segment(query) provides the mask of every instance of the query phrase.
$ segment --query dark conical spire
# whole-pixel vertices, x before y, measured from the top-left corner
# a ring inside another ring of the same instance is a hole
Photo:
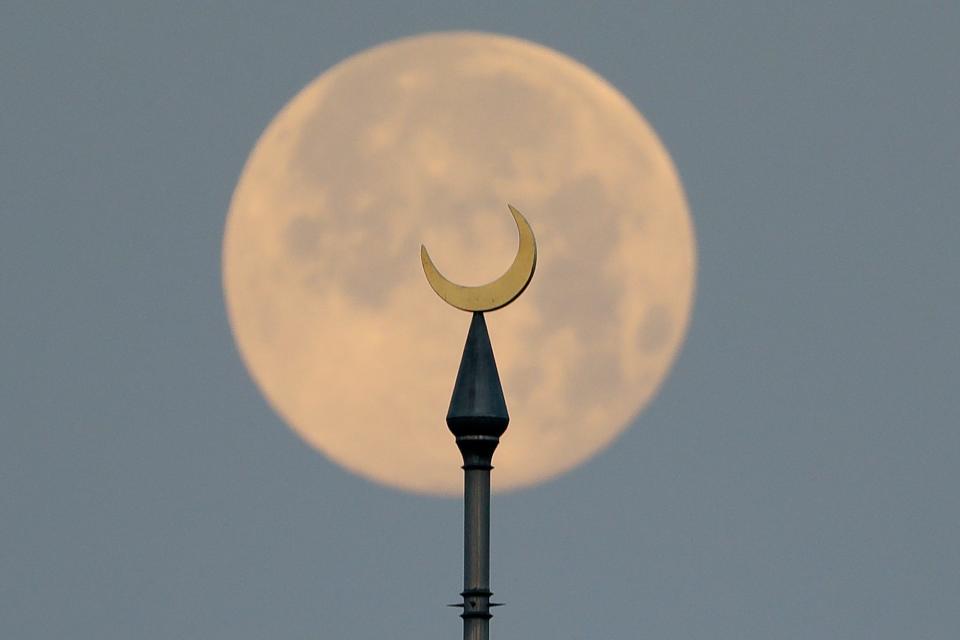
[[[509,422],[509,417],[483,313],[475,312],[472,318],[446,420],[449,428],[457,437],[469,435],[491,436],[497,438],[503,434]]]

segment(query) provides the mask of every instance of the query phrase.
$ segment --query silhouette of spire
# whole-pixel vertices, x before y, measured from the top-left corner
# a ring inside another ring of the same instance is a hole
[[[507,428],[509,417],[492,348],[483,313],[475,311],[472,318],[446,419],[449,428],[457,438],[464,436],[485,436],[499,438]]]

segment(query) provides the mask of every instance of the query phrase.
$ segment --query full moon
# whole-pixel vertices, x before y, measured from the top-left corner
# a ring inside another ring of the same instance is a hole
[[[549,48],[515,38],[479,33],[436,33],[394,41],[357,54],[321,74],[281,109],[257,142],[236,185],[223,239],[223,281],[230,326],[247,369],[271,406],[300,437],[341,466],[372,481],[419,493],[456,494],[463,487],[459,453],[444,421],[471,315],[451,308],[433,293],[421,269],[419,246],[425,244],[440,271],[457,283],[474,286],[495,279],[509,266],[517,249],[517,234],[506,203],[516,206],[531,223],[538,245],[537,271],[527,291],[511,305],[486,315],[511,420],[495,456],[494,488],[504,491],[542,482],[582,463],[615,440],[657,392],[683,342],[692,304],[696,265],[694,234],[682,187],[670,157],[649,124],[621,93],[585,66]]]

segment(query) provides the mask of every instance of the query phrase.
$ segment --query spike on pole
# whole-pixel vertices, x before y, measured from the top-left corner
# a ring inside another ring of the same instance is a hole
[[[490,602],[490,482],[493,454],[510,421],[483,313],[475,311],[470,325],[446,420],[448,427],[454,435],[464,461],[464,579],[463,602],[464,640],[489,640],[490,607],[497,605]]]

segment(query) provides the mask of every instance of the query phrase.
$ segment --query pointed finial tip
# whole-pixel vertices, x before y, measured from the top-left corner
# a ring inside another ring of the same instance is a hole
[[[447,423],[454,435],[486,435],[500,437],[510,421],[483,313],[475,311],[470,325],[447,416]]]

